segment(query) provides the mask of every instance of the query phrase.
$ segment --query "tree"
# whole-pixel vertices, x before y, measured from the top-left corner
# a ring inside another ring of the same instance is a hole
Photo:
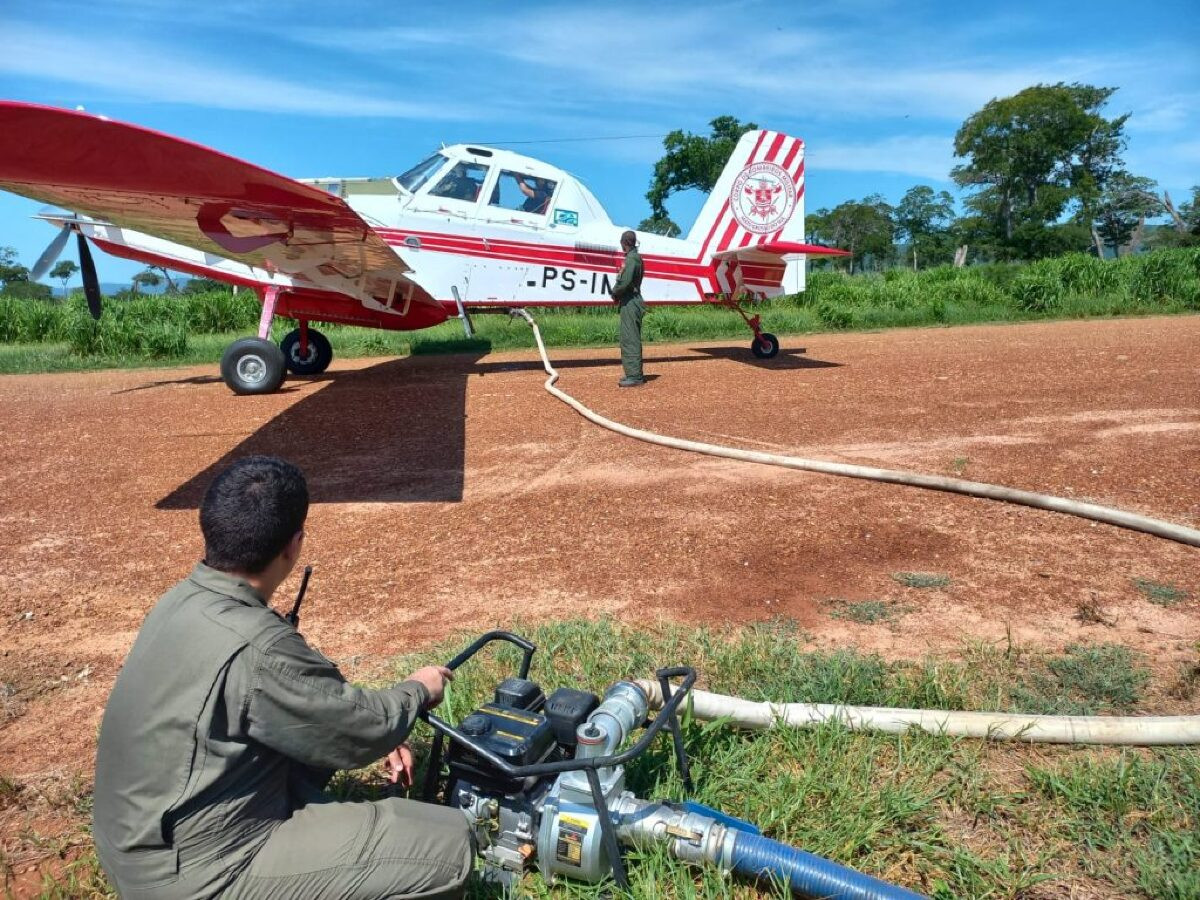
[[[1177,209],[1168,193],[1164,191],[1161,201],[1171,219],[1171,225],[1163,225],[1150,231],[1146,243],[1153,248],[1200,246],[1200,185],[1192,187],[1191,201],[1182,203]]]
[[[895,230],[892,207],[878,194],[872,194],[860,201],[847,201],[831,210],[821,209],[809,217],[806,223],[809,239],[815,242],[830,244],[838,248],[850,251],[849,266],[852,274],[856,264],[861,271],[869,257],[877,268],[894,253],[893,241]]]
[[[58,279],[62,282],[64,294],[65,294],[68,280],[79,270],[79,266],[72,260],[61,260],[53,267],[49,273],[50,277]]]
[[[137,295],[142,287],[152,288],[162,284],[162,279],[152,268],[147,269],[134,275],[131,281],[131,287],[133,295]]]
[[[657,234],[673,238],[679,237],[681,233],[679,226],[665,214],[661,216],[653,215],[642,220],[637,227],[637,231],[648,233]]]
[[[895,209],[895,223],[897,231],[907,240],[911,252],[914,270],[918,268],[919,259],[928,266],[948,262],[953,254],[954,243],[950,230],[955,220],[953,197],[946,191],[935,192],[930,186],[919,185],[909,189]]]
[[[743,123],[733,116],[720,116],[710,122],[711,134],[707,137],[676,130],[669,133],[663,141],[665,155],[656,163],[650,187],[646,195],[652,214],[639,225],[639,230],[674,236],[680,235],[680,229],[670,218],[665,206],[666,199],[675,192],[694,188],[707,193],[712,190],[742,135],[757,128],[755,123]]]
[[[212,291],[228,291],[230,287],[228,283],[205,277],[193,277],[184,284],[183,291],[184,294],[194,294]]]
[[[1074,203],[1077,222],[1091,224],[1092,214],[1109,179],[1120,169],[1125,140],[1123,130],[1128,114],[1109,120],[1098,113],[1116,89],[1074,83],[1032,86],[1011,97],[991,101],[965,121],[955,136],[955,155],[969,160],[953,169],[952,176],[959,185],[978,189],[965,205],[991,224],[991,237],[1002,257],[1040,255],[1048,246],[1075,242],[1076,228],[1055,236],[1037,234],[1052,228]]]
[[[178,292],[178,288],[172,278],[168,269],[163,266],[150,266],[147,271],[159,272],[167,284],[166,292],[173,294]]]
[[[29,269],[19,264],[16,250],[11,247],[0,247],[0,285],[6,287],[13,283],[28,281]]]
[[[1146,219],[1159,215],[1165,210],[1163,204],[1156,194],[1157,186],[1153,179],[1132,175],[1127,172],[1117,172],[1110,178],[1096,206],[1094,227],[1096,240],[1100,243],[1099,253],[1103,254],[1103,247],[1110,247],[1114,256],[1133,251],[1140,245]]]

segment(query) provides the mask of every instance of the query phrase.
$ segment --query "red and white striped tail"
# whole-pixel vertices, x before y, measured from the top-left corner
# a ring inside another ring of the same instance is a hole
[[[770,131],[752,131],[742,136],[688,236],[688,240],[700,244],[701,258],[710,258],[716,252],[774,242],[804,242],[804,144],[801,139]]]

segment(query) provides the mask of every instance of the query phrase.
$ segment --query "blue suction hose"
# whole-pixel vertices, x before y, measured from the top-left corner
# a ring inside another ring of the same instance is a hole
[[[923,900],[925,896],[885,882],[834,862],[754,833],[742,832],[737,835],[732,854],[732,871],[747,877],[787,882],[794,894],[804,897],[834,900]]]

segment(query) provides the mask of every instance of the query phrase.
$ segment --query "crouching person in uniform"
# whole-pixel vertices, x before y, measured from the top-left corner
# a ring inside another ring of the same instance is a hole
[[[355,687],[267,603],[300,557],[309,498],[304,477],[294,465],[271,457],[242,458],[217,476],[204,497],[199,519],[205,542],[205,560],[160,599],[147,617],[110,695],[100,732],[95,783],[93,832],[100,861],[122,896],[176,898],[449,898],[462,896],[474,859],[466,818],[455,809],[392,798],[369,802],[336,802],[321,792],[335,769],[360,767],[387,756],[393,778],[411,783],[411,754],[403,743],[419,713],[440,703],[450,670],[435,666],[421,668],[406,680],[380,691]]]

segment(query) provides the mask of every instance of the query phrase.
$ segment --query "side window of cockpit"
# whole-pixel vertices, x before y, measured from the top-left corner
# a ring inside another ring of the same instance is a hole
[[[546,214],[557,183],[547,179],[502,169],[488,205],[509,210],[537,214]]]
[[[446,174],[430,192],[430,196],[474,202],[478,199],[488,172],[488,166],[474,163],[460,162],[450,172]]]

